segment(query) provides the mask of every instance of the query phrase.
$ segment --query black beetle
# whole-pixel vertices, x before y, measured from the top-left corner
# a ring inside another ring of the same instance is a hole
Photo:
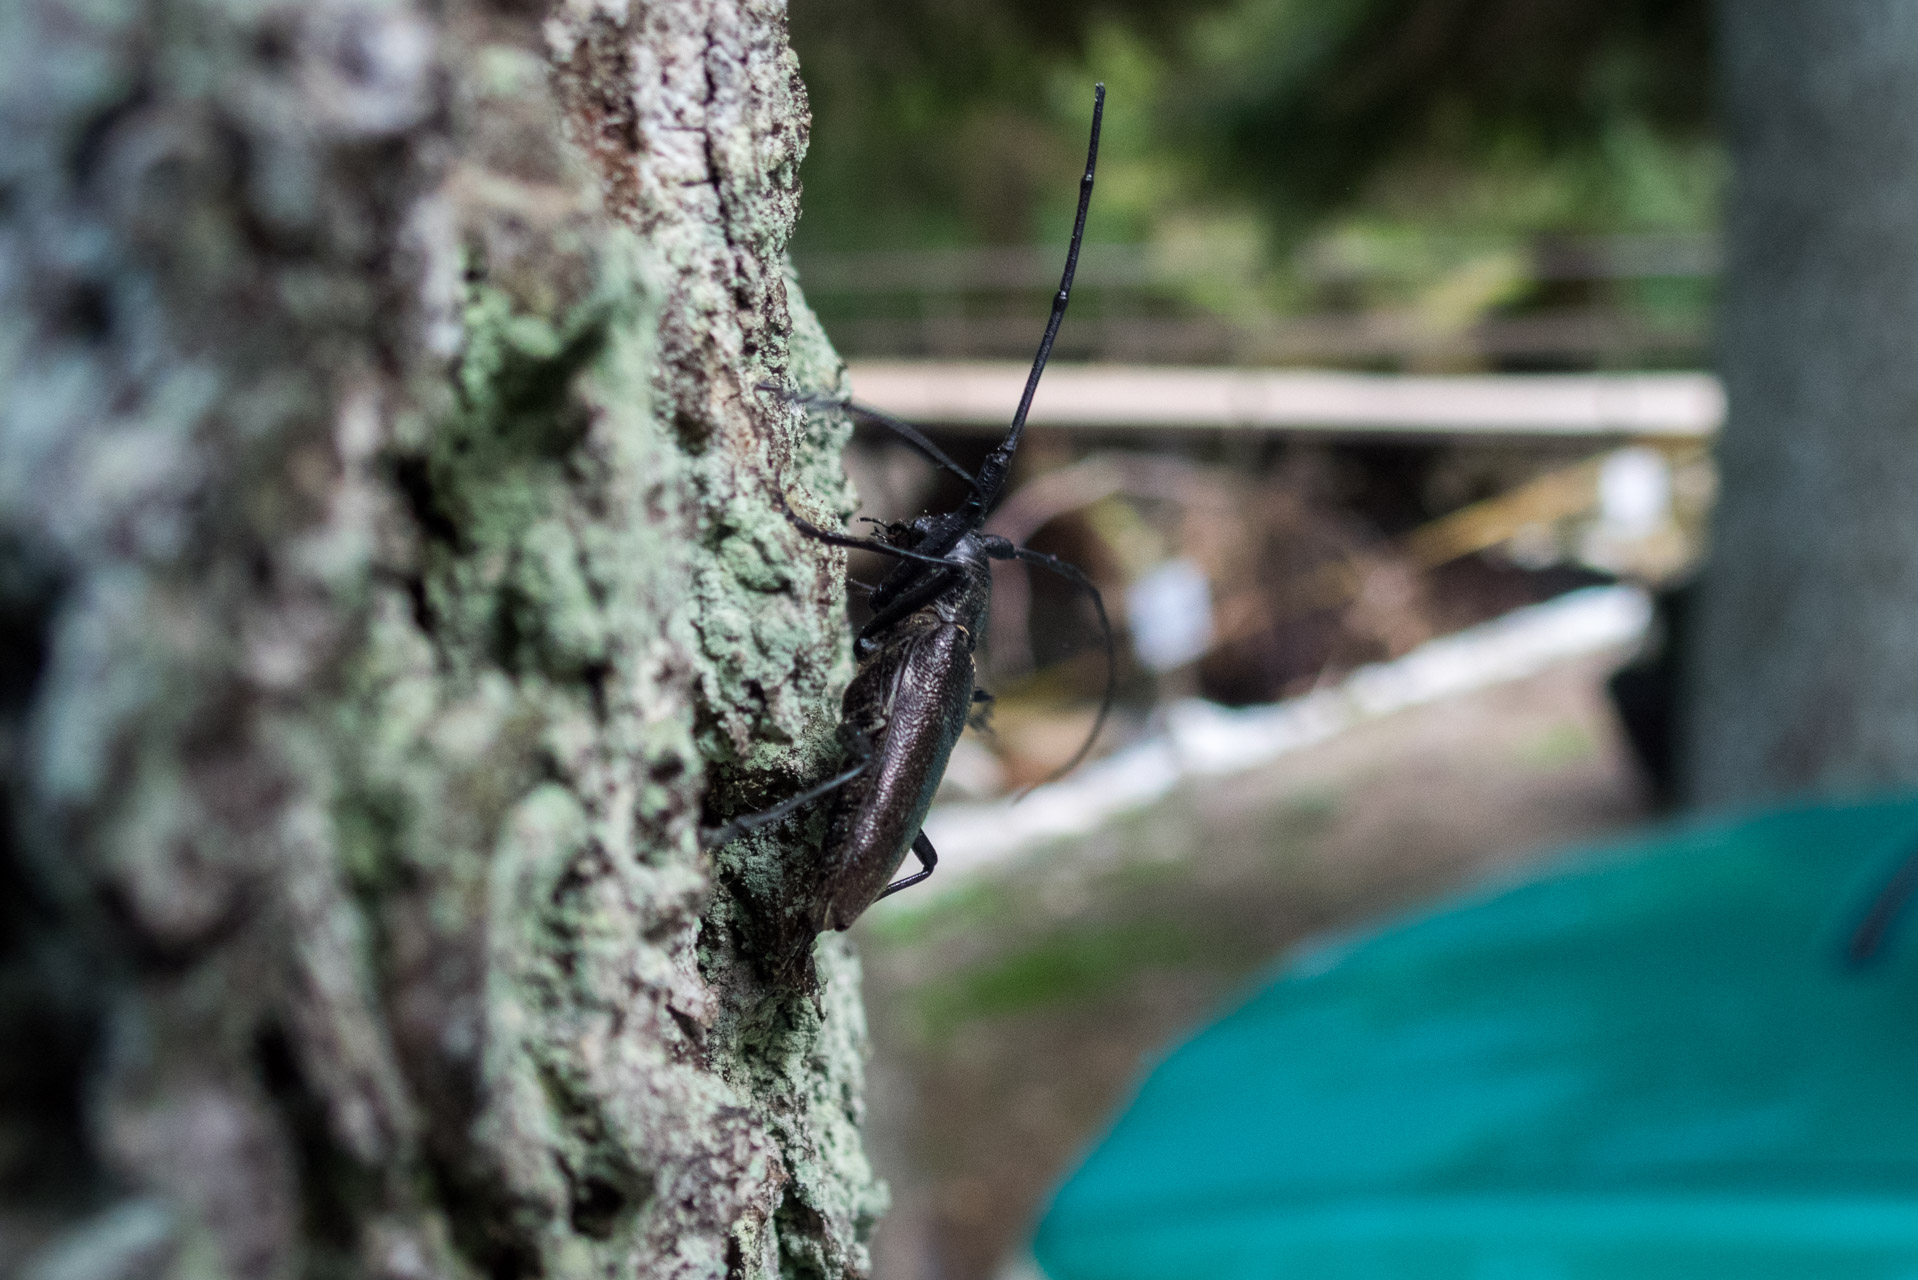
[[[1111,628],[1098,589],[1072,565],[980,531],[1002,494],[1037,386],[1068,304],[1094,182],[1105,89],[1096,85],[1089,150],[1062,280],[1010,429],[973,475],[958,466],[916,428],[865,406],[766,389],[793,403],[845,410],[894,432],[937,465],[963,479],[971,493],[956,510],[880,526],[879,537],[859,537],[818,528],[776,498],[790,523],[807,535],[836,546],[869,550],[900,561],[870,593],[871,616],[855,638],[856,673],[843,696],[840,732],[848,763],[835,776],[763,812],[742,816],[706,833],[707,847],[718,846],[832,793],[816,897],[807,913],[812,931],[845,930],[873,902],[929,877],[938,858],[921,828],[954,746],[978,703],[990,700],[975,688],[974,647],[985,623],[990,596],[989,560],[1019,560],[1058,573],[1091,597],[1104,633],[1108,674],[1105,698],[1089,737],[1060,773],[1077,766],[1096,740],[1112,701],[1114,660]],[[919,859],[919,872],[893,881],[909,850]]]

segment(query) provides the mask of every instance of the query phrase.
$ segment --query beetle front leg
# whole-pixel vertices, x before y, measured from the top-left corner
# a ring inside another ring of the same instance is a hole
[[[887,886],[873,901],[877,901],[927,879],[932,873],[938,862],[937,852],[922,829],[916,836],[911,846],[911,850],[923,868],[913,875],[905,877]]]
[[[836,533],[819,527],[791,509],[782,490],[774,489],[775,500],[787,521],[802,533],[824,543],[845,548],[866,550],[897,559],[916,562],[947,569],[964,566],[958,562],[946,557],[927,555],[875,539]]]

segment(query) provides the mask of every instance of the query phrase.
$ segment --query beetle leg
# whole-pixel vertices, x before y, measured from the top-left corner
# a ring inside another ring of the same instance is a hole
[[[957,575],[948,571],[926,573],[912,586],[878,609],[859,631],[858,639],[870,640],[885,632],[901,619],[915,612],[945,593],[955,581]]]
[[[848,729],[842,735],[855,759],[851,765],[832,777],[763,811],[734,818],[717,827],[703,828],[700,833],[701,847],[707,850],[717,849],[750,832],[780,820],[797,810],[831,793],[861,775],[872,763],[871,741],[856,729]]]
[[[996,699],[983,689],[974,689],[967,723],[969,727],[978,732],[987,733],[991,731],[990,719]]]
[[[932,873],[938,862],[936,851],[922,829],[912,843],[911,850],[920,863],[922,869],[887,886],[873,901],[877,901],[927,879]]]

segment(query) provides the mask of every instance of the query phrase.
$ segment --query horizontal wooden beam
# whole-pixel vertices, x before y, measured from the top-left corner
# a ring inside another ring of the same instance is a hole
[[[1607,374],[1420,376],[1296,370],[1056,364],[1048,369],[1028,419],[1034,427],[1097,429],[1223,429],[1350,434],[1699,438],[1714,434],[1724,417],[1724,394],[1715,376],[1696,372]],[[911,421],[942,426],[988,429],[1005,425],[1018,401],[1028,367],[1010,362],[867,362],[850,364],[855,398]]]
[[[1307,247],[1281,268],[1301,280],[1317,284],[1430,277],[1490,258],[1516,257],[1526,278],[1537,280],[1619,280],[1709,278],[1719,271],[1720,253],[1715,237],[1688,233],[1579,237],[1545,236],[1525,242],[1499,237],[1426,237],[1409,256],[1359,242],[1323,241]],[[1062,245],[1051,244],[802,254],[794,261],[808,295],[1049,290],[1057,286]],[[1240,274],[1244,266],[1231,262],[1194,262],[1138,244],[1088,243],[1083,248],[1077,280],[1080,287],[1132,289],[1189,287],[1224,274]]]

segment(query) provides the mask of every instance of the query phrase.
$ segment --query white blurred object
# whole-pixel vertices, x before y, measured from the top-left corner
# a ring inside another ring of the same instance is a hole
[[[1532,522],[1520,527],[1506,543],[1506,553],[1512,562],[1522,568],[1535,571],[1542,570],[1561,562],[1565,557],[1565,549],[1555,529],[1548,523]]]
[[[1597,479],[1597,516],[1578,537],[1578,559],[1601,571],[1644,580],[1657,580],[1670,576],[1688,557],[1684,537],[1675,520],[1673,470],[1666,455],[1647,447],[1630,447],[1611,452],[1602,460]]]
[[[1672,515],[1672,479],[1670,466],[1663,454],[1651,448],[1631,447],[1618,450],[1606,457],[1600,471],[1598,488],[1601,518],[1616,536],[1623,538],[1647,536],[1662,528]]]
[[[1004,1262],[994,1274],[993,1280],[1051,1280],[1030,1252],[1022,1250]]]
[[[1130,585],[1126,592],[1127,617],[1135,652],[1142,663],[1157,673],[1171,670],[1202,657],[1214,639],[1209,581],[1201,568],[1190,559],[1179,558],[1161,564]]]

